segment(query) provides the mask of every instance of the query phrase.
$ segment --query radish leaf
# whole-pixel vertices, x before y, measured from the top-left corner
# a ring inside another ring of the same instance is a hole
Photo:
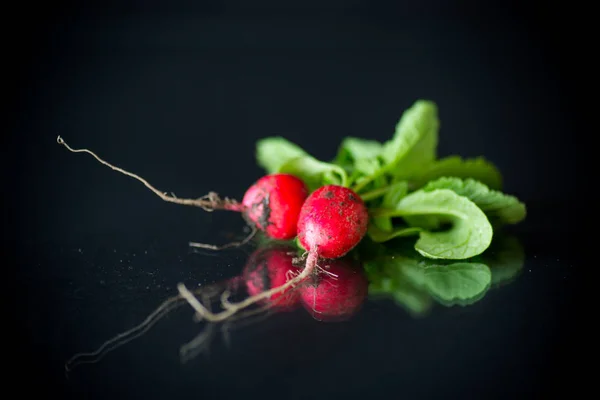
[[[382,208],[392,208],[404,197],[408,194],[408,183],[405,181],[401,181],[390,184],[387,191],[383,196],[379,206]],[[390,233],[393,229],[392,221],[390,217],[377,217],[372,220],[373,224],[382,231]],[[375,240],[372,236],[372,239],[378,242],[387,240]]]
[[[487,249],[491,242],[493,234],[492,226],[484,213],[474,202],[448,189],[437,189],[430,191],[420,190],[412,193],[401,199],[393,208],[387,209],[372,210],[372,217],[404,217],[410,225],[423,228],[414,248],[423,256],[436,259],[466,259],[480,254]],[[445,230],[428,230],[431,226],[419,226],[418,220],[409,218],[413,216],[422,216],[439,220],[439,226],[445,223],[450,223],[450,228]]]
[[[411,182],[415,188],[420,188],[428,182],[443,177],[471,178],[483,183],[492,189],[499,190],[502,188],[502,177],[497,167],[483,157],[479,157],[470,159],[463,159],[458,156],[450,156],[436,161],[418,175]]]
[[[439,122],[436,104],[430,101],[418,100],[408,109],[402,115],[397,124],[393,138],[382,145],[381,156],[383,163],[381,168],[359,180],[354,188],[355,192],[360,192],[369,183],[382,175],[387,174],[398,179],[408,179],[418,174],[436,160],[437,152]]]
[[[422,190],[428,192],[438,189],[449,189],[460,195],[468,198],[476,204],[487,216],[490,221],[495,224],[514,224],[519,222],[525,218],[526,214],[526,206],[515,197],[498,191],[490,190],[487,186],[480,182],[470,179],[462,180],[458,178],[450,177],[448,178],[441,178],[428,183]]]
[[[258,141],[256,147],[256,157],[259,164],[268,174],[278,172],[282,165],[292,159],[309,155],[302,148],[282,137],[274,136],[276,137],[268,137]]]
[[[326,184],[333,184],[347,187],[348,181],[348,177],[346,172],[341,166],[320,161],[310,156],[304,156],[292,159],[281,165],[276,172],[284,173],[288,173],[296,176],[303,180],[308,186],[311,191]]]
[[[341,165],[351,165],[360,160],[372,160],[378,158],[382,151],[382,145],[380,142],[373,140],[369,140],[353,137],[347,137],[342,142],[339,148],[335,161],[336,164]]]
[[[390,141],[384,142],[382,156],[385,162],[387,172],[396,177],[406,179],[419,173],[425,167],[429,165],[436,159],[438,139],[439,122],[436,103],[420,99],[404,112],[396,126],[394,137]]]

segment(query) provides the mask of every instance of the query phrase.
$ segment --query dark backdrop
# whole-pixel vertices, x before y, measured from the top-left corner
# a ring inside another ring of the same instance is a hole
[[[241,229],[242,224],[230,215],[208,214],[162,202],[141,185],[98,165],[89,156],[70,154],[54,142],[60,133],[71,146],[91,148],[104,158],[141,175],[160,188],[183,197],[198,196],[211,190],[237,199],[262,172],[254,160],[254,142],[262,136],[283,135],[322,159],[332,158],[342,137],[351,135],[386,140],[402,112],[418,98],[435,100],[441,113],[440,155],[484,156],[498,165],[505,178],[505,191],[516,195],[529,205],[528,223],[518,228],[531,253],[559,262],[551,272],[544,270],[499,303],[519,310],[524,302],[542,307],[542,316],[529,324],[514,321],[529,315],[505,316],[506,322],[472,322],[485,335],[505,323],[530,338],[512,345],[522,349],[501,361],[506,375],[511,368],[535,373],[521,382],[478,376],[481,366],[496,362],[488,358],[463,363],[438,365],[432,348],[398,356],[420,361],[407,390],[425,386],[432,398],[445,390],[455,396],[466,391],[452,376],[463,373],[477,383],[475,393],[519,394],[551,389],[556,372],[548,363],[556,357],[566,336],[567,305],[554,297],[571,295],[560,262],[573,263],[572,242],[550,232],[567,231],[575,225],[566,208],[575,189],[579,120],[575,118],[575,75],[568,60],[576,28],[565,28],[572,19],[556,6],[528,2],[354,1],[253,2],[215,0],[179,7],[153,2],[88,3],[87,7],[59,3],[19,10],[5,16],[16,24],[6,32],[8,47],[9,138],[3,152],[3,170],[12,185],[4,192],[10,206],[4,208],[3,241],[13,261],[8,267],[17,277],[7,292],[17,338],[18,360],[43,383],[65,389],[60,363],[73,352],[92,347],[143,317],[157,304],[157,296],[144,298],[145,303],[127,303],[149,287],[166,296],[180,279],[213,281],[236,274],[244,254],[233,253],[197,261],[184,248],[188,240],[221,241],[223,231]],[[381,346],[368,361],[382,363],[381,383],[372,374],[363,388],[356,383],[345,392],[328,388],[325,393],[394,394],[395,362],[401,375],[413,371],[412,366],[386,354]],[[130,399],[129,386],[116,378],[141,367],[125,363],[123,371],[81,384],[79,395],[114,391]],[[128,271],[114,272],[114,267],[137,251],[156,256],[136,265],[158,275],[151,281]],[[226,385],[227,364],[249,362],[242,355],[220,361],[210,379],[213,396]],[[286,391],[296,375],[271,370],[266,355],[263,366],[274,381],[260,380],[264,386]],[[352,360],[352,349],[346,348],[340,364],[356,363],[355,369],[338,370],[337,378],[375,367]],[[476,352],[454,335],[446,344],[455,357]],[[298,326],[331,346],[337,331],[319,332],[309,324]],[[177,372],[165,375],[165,394],[178,382]],[[356,327],[366,333],[370,323],[383,330],[383,322],[362,320]],[[400,340],[419,340],[419,328],[411,328]],[[366,342],[394,343],[381,331]],[[539,339],[543,331],[537,325],[550,322],[555,331]],[[246,376],[234,368],[233,380],[267,379]],[[441,316],[427,332],[448,327]],[[247,383],[229,386],[233,394],[243,394],[242,388]],[[437,384],[429,383],[427,369],[433,369]],[[114,247],[114,258],[104,253]]]

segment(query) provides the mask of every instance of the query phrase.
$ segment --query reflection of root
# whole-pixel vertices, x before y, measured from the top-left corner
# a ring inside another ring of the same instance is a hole
[[[317,268],[320,273],[324,273],[331,277],[332,279],[336,280],[339,278],[338,275],[335,274],[319,266]]]
[[[151,329],[159,320],[170,312],[185,304],[184,299],[179,295],[167,299],[142,322],[136,326],[120,334],[105,342],[96,350],[92,352],[82,353],[77,353],[65,363],[65,371],[68,373],[80,364],[92,364],[98,362],[108,353],[128,343],[141,336]],[[217,292],[217,287],[223,285],[215,285],[215,288],[209,287],[195,290],[195,293],[201,296],[205,304],[209,304],[212,300]]]
[[[214,324],[207,324],[205,329],[193,339],[189,342],[180,347],[180,358],[182,363],[188,362],[203,352],[208,352],[211,344],[214,333]]]
[[[252,226],[252,229],[249,235],[247,235],[242,241],[231,242],[220,246],[195,242],[190,242],[189,247],[206,249],[217,251],[233,247],[238,247],[242,246],[246,244],[254,237],[258,230],[256,226]]]
[[[307,260],[306,267],[299,274],[282,285],[260,293],[256,295],[249,297],[242,301],[235,303],[228,302],[226,305],[223,305],[224,310],[218,313],[214,313],[201,304],[195,296],[187,289],[183,283],[178,284],[178,289],[181,296],[188,301],[190,305],[197,313],[198,317],[210,322],[216,322],[223,321],[231,317],[238,312],[247,308],[262,300],[269,298],[273,295],[281,292],[302,282],[309,277],[316,267],[316,262],[318,257],[316,253],[310,253]]]
[[[246,311],[235,315],[221,325],[220,331],[226,347],[229,348],[231,343],[231,331],[236,330],[263,321],[273,314],[271,305],[267,305],[255,309]],[[215,332],[216,323],[208,323],[203,331],[198,334],[194,339],[181,346],[180,353],[182,363],[188,362],[195,358],[202,353],[208,354]]]
[[[145,319],[142,323],[129,330],[118,335],[102,344],[96,351],[87,353],[79,353],[75,355],[65,363],[65,369],[67,373],[80,364],[95,363],[101,360],[107,353],[139,337],[145,333],[153,326],[164,316],[169,312],[184,304],[180,296],[176,296],[168,299]]]

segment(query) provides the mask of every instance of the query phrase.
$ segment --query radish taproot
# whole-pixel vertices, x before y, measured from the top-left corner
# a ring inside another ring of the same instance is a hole
[[[329,322],[346,320],[355,314],[360,308],[367,297],[368,291],[368,280],[362,265],[349,257],[343,257],[328,262],[321,266],[321,273],[311,276],[308,282],[299,289],[302,304],[314,319]]]
[[[194,199],[183,199],[160,191],[139,176],[108,163],[89,150],[85,149],[73,149],[59,136],[56,141],[70,151],[76,153],[83,152],[89,154],[102,164],[114,170],[139,181],[165,201],[178,204],[196,206],[202,208],[207,211],[222,210],[241,212],[246,220],[252,227],[252,233],[241,242],[235,242],[219,247],[213,245],[191,242],[190,246],[217,250],[222,248],[241,245],[249,241],[257,230],[262,230],[270,237],[277,240],[290,240],[296,236],[297,222],[301,207],[309,193],[307,185],[299,178],[291,174],[277,173],[264,176],[251,185],[245,193],[241,203],[229,198],[221,199],[216,193],[212,192],[202,197]]]
[[[294,265],[295,252],[293,247],[279,245],[259,248],[252,253],[247,261],[242,275],[248,294],[254,296],[264,291],[284,285],[288,280],[292,279],[301,272],[300,268]],[[291,311],[300,305],[300,296],[298,291],[291,287],[281,292],[275,293],[262,301],[265,305],[270,304],[275,307],[280,311]]]

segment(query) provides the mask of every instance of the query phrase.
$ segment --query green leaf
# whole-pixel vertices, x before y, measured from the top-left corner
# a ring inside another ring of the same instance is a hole
[[[382,150],[382,144],[377,141],[364,139],[353,137],[346,137],[342,142],[339,148],[335,161],[338,165],[351,164],[358,160],[369,160],[378,158]]]
[[[334,184],[347,187],[348,183],[348,177],[346,171],[341,167],[337,165],[320,161],[308,155],[292,159],[280,166],[277,172],[288,173],[296,176],[303,180],[312,191],[325,184]]]
[[[422,190],[428,192],[439,189],[449,189],[460,195],[468,198],[476,204],[487,216],[490,221],[494,224],[514,224],[523,220],[526,216],[526,206],[515,197],[498,191],[490,190],[487,186],[480,182],[470,179],[462,180],[458,178],[449,177],[447,178],[441,178],[428,183]]]
[[[470,304],[480,299],[486,292],[490,286],[492,274],[488,266],[484,264],[478,263],[461,262],[447,265],[436,265],[428,266],[425,270],[425,285],[431,295],[438,299],[445,305],[451,305],[458,304],[463,305]]]
[[[379,156],[383,145],[377,141],[364,139],[353,137],[346,137],[342,142],[333,163],[342,167],[349,173],[349,185],[353,184],[354,182],[363,178],[367,175],[371,175],[381,168],[381,162]]]
[[[269,174],[279,172],[282,165],[293,159],[305,156],[309,156],[302,148],[286,139],[278,136],[260,139],[256,145],[256,156],[258,164]]]
[[[412,182],[415,188],[420,188],[428,182],[443,177],[471,178],[485,184],[492,189],[497,190],[502,190],[502,175],[496,166],[484,158],[480,157],[469,159],[463,159],[458,156],[451,156],[436,161],[417,176]]]
[[[398,179],[406,179],[417,174],[435,160],[438,141],[439,122],[436,103],[425,100],[418,100],[411,107],[404,111],[396,126],[395,133],[392,139],[383,144],[380,156],[383,161],[381,168],[357,181],[354,190],[359,193],[371,182],[381,175],[388,174]]]
[[[379,228],[373,224],[369,226],[368,230],[368,234],[372,241],[380,243],[388,241],[395,238],[400,237],[411,236],[416,235],[422,232],[422,228],[416,227],[410,227],[398,228],[391,231],[385,231]]]
[[[387,187],[387,190],[381,199],[380,208],[392,208],[404,197],[408,194],[408,183],[405,181],[399,181],[393,183]],[[372,219],[372,225],[385,233],[392,233],[393,227],[392,221],[390,217],[379,217]],[[377,240],[373,238],[376,241],[387,241],[385,240]],[[375,231],[375,235],[379,234]]]
[[[484,213],[474,202],[448,189],[437,189],[432,191],[419,190],[408,195],[400,200],[393,209],[386,209],[372,210],[371,214],[375,217],[389,216],[394,217],[429,216],[433,218],[439,218],[440,223],[451,223],[450,228],[442,231],[431,231],[425,230],[420,233],[420,237],[415,244],[415,249],[425,257],[437,259],[465,259],[478,255],[487,249],[491,242],[493,234],[492,226]],[[408,218],[408,222],[415,226],[413,221]]]
[[[389,141],[385,142],[381,154],[386,164],[386,170],[392,175],[398,178],[406,179],[416,174],[435,160],[437,151],[439,124],[437,105],[431,101],[419,100],[404,112],[396,126],[394,137]]]

